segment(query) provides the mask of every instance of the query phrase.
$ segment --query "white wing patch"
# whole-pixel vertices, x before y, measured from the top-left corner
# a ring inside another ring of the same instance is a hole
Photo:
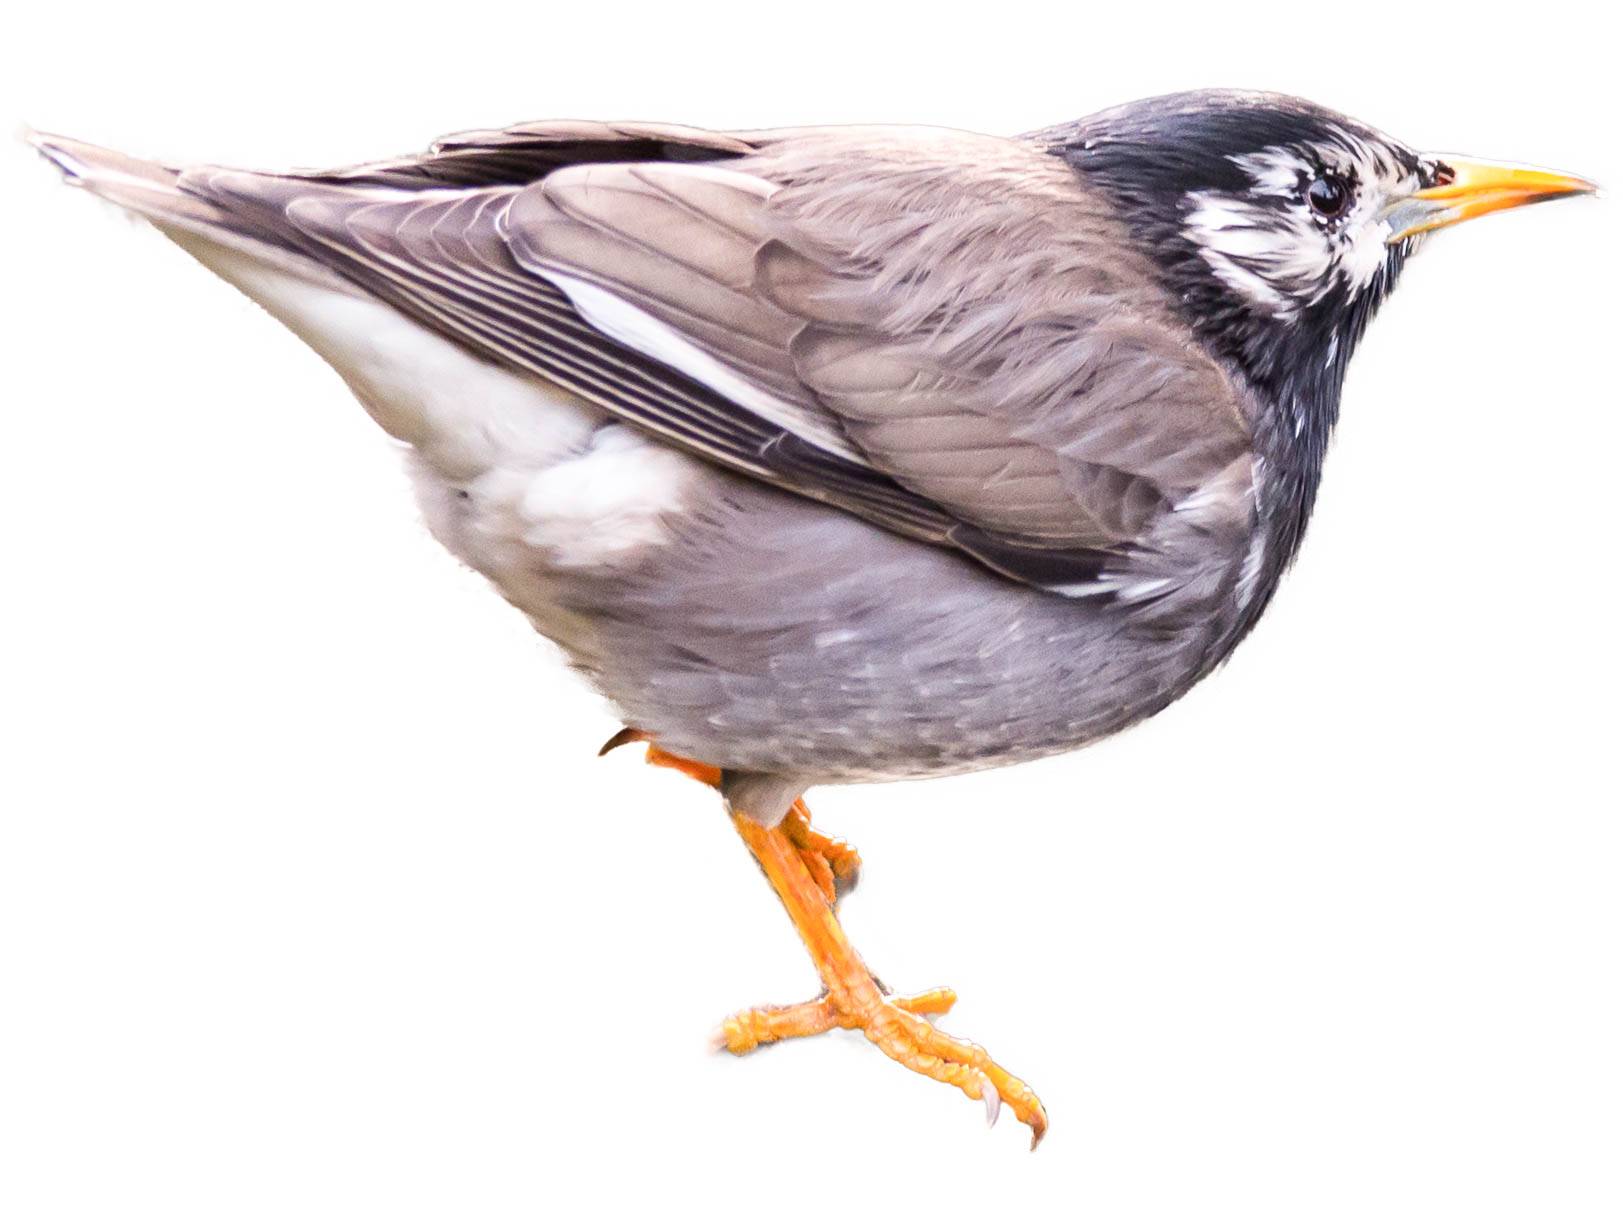
[[[807,415],[806,410],[789,405],[740,376],[661,321],[601,287],[556,270],[537,268],[538,272],[566,294],[573,306],[590,325],[611,339],[688,376],[753,413],[833,453],[864,463],[866,458],[835,428]]]

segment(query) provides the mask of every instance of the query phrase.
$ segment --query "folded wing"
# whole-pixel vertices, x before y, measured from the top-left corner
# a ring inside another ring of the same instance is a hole
[[[1064,166],[1016,142],[938,132],[818,131],[726,136],[668,128],[549,124],[445,140],[425,157],[325,174],[275,177],[212,169],[188,172],[182,185],[228,209],[256,213],[298,248],[494,361],[546,376],[669,441],[743,473],[840,507],[911,537],[956,549],[1009,577],[1064,594],[1121,594],[1138,566],[1168,570],[1165,551],[1190,531],[1168,526],[1189,503],[1228,518],[1250,515],[1249,434],[1229,380],[1167,317],[1150,276]]]

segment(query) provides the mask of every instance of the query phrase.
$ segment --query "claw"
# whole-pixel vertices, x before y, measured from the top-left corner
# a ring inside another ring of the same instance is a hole
[[[1029,1149],[1033,1151],[1037,1149],[1046,1134],[1047,1128],[1046,1120],[1033,1125],[1033,1131]]]
[[[985,1104],[988,1128],[994,1128],[997,1122],[1002,1108],[1001,1095],[985,1073],[979,1073],[979,1079],[982,1098]]]
[[[649,741],[651,737],[639,729],[627,726],[621,728],[602,745],[597,755],[601,757],[618,748],[627,744]]]

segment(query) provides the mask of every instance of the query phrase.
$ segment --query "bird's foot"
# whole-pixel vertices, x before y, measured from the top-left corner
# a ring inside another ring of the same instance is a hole
[[[916,1072],[957,1087],[969,1097],[982,1100],[992,1121],[1005,1103],[1032,1130],[1034,1147],[1046,1132],[1047,1118],[1041,1101],[1031,1089],[991,1059],[982,1047],[939,1030],[925,1016],[945,1013],[957,999],[951,989],[936,989],[904,998],[887,994],[851,945],[786,825],[768,828],[742,814],[733,815],[734,825],[778,894],[813,959],[827,992],[821,999],[793,1006],[753,1008],[731,1017],[721,1027],[721,1044],[738,1055],[773,1041],[812,1035],[837,1028],[859,1030],[887,1056]]]
[[[861,1015],[843,1009],[830,993],[820,998],[788,1006],[760,1006],[741,1011],[723,1021],[717,1035],[717,1045],[736,1055],[743,1055],[761,1046],[786,1039],[812,1036],[834,1029],[856,1030],[865,1027]],[[884,999],[899,1009],[920,1016],[945,1014],[956,1001],[956,995],[950,988],[939,988],[912,995]]]
[[[820,999],[789,1006],[764,1006],[742,1011],[723,1022],[717,1044],[739,1056],[765,1044],[840,1029],[859,1030],[888,1056],[912,1070],[954,1086],[973,1099],[983,1100],[991,1122],[1005,1105],[1032,1130],[1034,1148],[1048,1128],[1043,1104],[1031,1089],[992,1060],[982,1047],[939,1030],[927,1017],[946,1013],[957,1000],[952,990],[941,988],[901,997],[890,995],[870,972],[845,935],[834,911],[838,896],[854,884],[861,862],[854,848],[813,829],[804,803],[797,800],[784,820],[770,829],[744,814],[734,813],[732,822],[779,897],[808,950],[826,989]],[[648,744],[647,760],[715,787],[721,785],[720,769],[662,751],[645,732],[627,727],[608,741],[602,752],[636,741]]]
[[[723,1022],[718,1035],[719,1046],[738,1056],[779,1040],[815,1035],[833,1029],[859,1030],[887,1056],[916,1072],[951,1085],[985,1104],[989,1124],[995,1123],[1004,1105],[1032,1129],[1034,1148],[1047,1130],[1047,1117],[1040,1099],[1028,1086],[994,1062],[980,1046],[941,1031],[925,1017],[947,1013],[957,999],[952,989],[939,988],[908,996],[880,996],[876,1002],[855,1009],[854,995],[829,993],[816,1000],[789,1006],[761,1006],[737,1013]]]

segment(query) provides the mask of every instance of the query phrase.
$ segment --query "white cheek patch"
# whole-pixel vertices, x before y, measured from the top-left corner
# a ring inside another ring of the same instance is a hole
[[[1230,157],[1230,161],[1249,174],[1255,184],[1255,192],[1276,197],[1294,197],[1301,190],[1303,174],[1307,167],[1299,154],[1283,148],[1271,147],[1256,153]]]
[[[1230,159],[1252,179],[1252,188],[1244,194],[1192,191],[1185,195],[1185,233],[1218,278],[1257,309],[1286,322],[1337,289],[1353,300],[1381,274],[1387,262],[1390,226],[1380,215],[1385,200],[1401,190],[1406,173],[1385,150],[1349,135],[1342,140],[1306,151],[1276,146]],[[1357,183],[1353,208],[1330,228],[1313,216],[1302,196],[1304,184],[1320,171],[1320,165],[1342,173]]]
[[[1366,215],[1357,222],[1357,227],[1349,230],[1350,237],[1344,246],[1339,265],[1346,282],[1347,295],[1351,298],[1359,294],[1385,266],[1388,256],[1388,240],[1392,234],[1391,224],[1372,215]]]
[[[1322,297],[1335,267],[1336,251],[1329,236],[1306,214],[1306,208],[1281,210],[1277,205],[1217,194],[1192,193],[1185,198],[1190,208],[1184,228],[1216,275],[1260,309],[1284,321]]]
[[[1273,235],[1258,227],[1253,208],[1241,201],[1225,196],[1192,192],[1185,197],[1191,208],[1185,223],[1186,232],[1198,247],[1203,258],[1221,281],[1261,309],[1277,316],[1289,316],[1295,306],[1271,281],[1258,264],[1273,247]]]

